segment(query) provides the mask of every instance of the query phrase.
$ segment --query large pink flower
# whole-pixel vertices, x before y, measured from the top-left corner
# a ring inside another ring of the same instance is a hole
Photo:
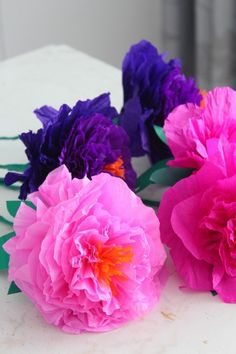
[[[9,276],[37,307],[48,322],[57,326],[66,332],[79,333],[85,331],[105,331],[115,328],[128,321],[146,313],[155,305],[160,293],[159,273],[164,263],[166,256],[159,234],[159,222],[153,210],[143,205],[141,201],[127,186],[123,180],[103,173],[91,179],[73,179],[64,165],[49,174],[47,178],[38,191],[29,195],[29,199],[36,206],[35,210],[22,203],[14,221],[15,236],[5,244],[5,249],[10,255]]]
[[[197,290],[215,290],[225,302],[236,302],[236,187],[235,148],[230,157],[230,151],[224,151],[227,155],[227,164],[223,167],[211,162],[206,162],[200,170],[191,176],[180,181],[166,192],[162,200],[158,214],[160,222],[160,228],[162,241],[167,244],[174,262],[177,270],[182,277],[188,287]]]
[[[165,122],[164,129],[168,144],[174,156],[174,160],[169,162],[170,166],[188,167],[190,168],[199,169],[205,161],[211,159],[219,149],[219,145],[225,144],[226,141],[232,142],[236,142],[236,91],[228,87],[216,88],[208,92],[204,98],[204,103],[202,107],[197,106],[191,103],[179,106],[171,112]]]

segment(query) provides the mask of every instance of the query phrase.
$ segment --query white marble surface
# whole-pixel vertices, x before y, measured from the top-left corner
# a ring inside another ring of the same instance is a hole
[[[236,322],[236,306],[221,303],[218,298],[208,293],[195,293],[179,290],[180,281],[175,274],[171,275],[162,295],[161,300],[152,313],[138,321],[130,323],[122,328],[108,333],[100,334],[85,334],[76,336],[65,334],[46,324],[33,306],[23,294],[6,295],[8,286],[7,274],[3,271],[0,275],[0,354],[19,354],[43,353],[58,354],[156,354],[162,353],[175,354],[202,354],[206,353],[223,354],[236,354],[235,334]],[[35,129],[40,125],[31,113],[33,109],[43,104],[50,104],[57,107],[64,102],[72,105],[79,98],[83,99],[95,96],[104,91],[112,91],[112,103],[119,107],[122,101],[121,80],[120,71],[90,57],[64,46],[58,47],[49,47],[0,63],[0,135],[14,135],[24,130]],[[13,162],[25,162],[23,147],[17,142],[8,141],[0,144],[0,163]],[[15,198],[14,192],[7,192],[0,186],[0,214],[6,215],[4,200]],[[4,234],[7,230],[6,226],[0,225],[0,234]]]

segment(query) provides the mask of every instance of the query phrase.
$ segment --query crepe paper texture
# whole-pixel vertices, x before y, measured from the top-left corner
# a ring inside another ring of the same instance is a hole
[[[166,145],[155,133],[153,129],[153,124],[162,127],[166,118],[173,109],[181,104],[190,102],[200,106],[202,99],[202,95],[193,78],[186,78],[182,72],[180,60],[175,59],[165,62],[163,54],[159,54],[157,49],[148,41],[143,40],[132,46],[124,59],[122,67],[122,75],[124,98],[124,102],[120,117],[120,123],[128,133],[131,141],[131,150],[132,156],[141,156],[145,154],[149,155],[153,163],[171,157],[171,152]]]
[[[205,94],[204,101],[204,106],[200,107],[191,103],[177,107],[168,117],[165,122],[164,129],[168,144],[175,158],[168,163],[172,166],[183,167],[198,169],[203,165],[206,160],[211,160],[214,155],[219,151],[226,142],[234,143],[236,140],[236,91],[228,87],[217,87]]]
[[[134,189],[136,182],[136,174],[131,165],[131,157],[129,147],[130,142],[127,134],[123,128],[114,124],[112,120],[118,116],[116,109],[110,105],[109,94],[103,94],[92,100],[78,101],[72,109],[66,104],[62,105],[58,111],[52,107],[44,106],[39,109],[35,110],[35,114],[42,123],[43,127],[35,133],[31,131],[21,134],[20,138],[26,147],[26,154],[29,161],[29,167],[25,170],[23,174],[12,172],[7,173],[5,180],[6,185],[11,185],[17,182],[22,182],[19,199],[26,199],[28,194],[37,190],[49,173],[60,165],[65,164],[71,172],[73,177],[82,178],[86,176],[89,178],[102,172],[105,172],[123,179],[128,184],[130,188]]]
[[[86,176],[82,179],[73,178],[64,164],[50,173],[37,191],[28,196],[29,200],[35,206],[36,210],[21,202],[14,221],[14,230],[16,235],[4,244],[4,249],[10,255],[9,270],[9,280],[14,281],[16,285],[36,306],[47,322],[56,326],[69,333],[100,332],[116,328],[128,321],[141,317],[152,309],[158,301],[165,276],[165,266],[166,254],[159,235],[159,221],[154,211],[142,203],[141,199],[134,194],[123,180],[105,173],[94,176],[89,180]]]
[[[199,171],[182,180],[167,190],[162,199],[158,213],[162,241],[168,246],[176,268],[188,287],[200,291],[215,291],[224,302],[231,303],[236,303],[236,238],[235,234],[236,222],[236,160],[235,155],[236,145],[228,142],[222,151],[210,161],[206,161]]]

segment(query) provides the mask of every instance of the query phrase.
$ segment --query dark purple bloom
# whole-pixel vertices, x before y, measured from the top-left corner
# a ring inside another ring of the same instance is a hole
[[[21,188],[20,199],[25,199],[28,193],[35,191],[42,184],[49,172],[62,164],[66,165],[74,177],[81,178],[88,176],[89,178],[102,172],[106,172],[124,179],[131,188],[135,187],[136,179],[136,175],[131,165],[131,158],[129,148],[129,138],[125,131],[122,127],[116,125],[111,121],[118,115],[116,109],[110,106],[109,94],[104,94],[92,100],[78,101],[73,109],[66,105],[62,105],[59,111],[51,107],[45,106],[35,111],[37,116],[43,124],[43,128],[38,130],[36,133],[30,132],[21,134],[20,137],[26,147],[26,152],[29,162],[29,167],[22,175],[17,173],[8,173],[5,178],[6,185],[9,185],[17,181],[22,181],[23,183]]]
[[[147,121],[151,114],[153,110],[145,110],[143,113],[139,98],[136,96],[127,101],[127,102],[120,117],[120,124],[125,130],[130,137],[131,145],[130,150],[132,156],[141,156],[145,154],[149,149],[149,140],[147,139],[148,135],[147,126]]]
[[[179,60],[173,59],[168,62],[164,62],[164,56],[158,53],[157,49],[148,41],[142,40],[137,44],[132,46],[126,55],[123,62],[123,76],[124,104],[120,116],[120,125],[125,128],[131,140],[131,146],[132,156],[141,156],[147,153],[151,158],[154,161],[171,156],[170,150],[158,138],[153,130],[153,124],[163,126],[165,119],[172,110],[178,105],[189,102],[200,104],[202,97],[196,84],[192,78],[187,79],[181,72],[181,64]],[[129,121],[132,116],[132,125]],[[132,113],[130,116],[131,106],[132,108]]]
[[[163,83],[162,90],[162,101],[160,114],[154,119],[154,123],[163,126],[165,119],[173,109],[179,105],[187,103],[194,103],[200,105],[201,99],[202,101],[202,96],[199,89],[196,85],[196,83],[193,78],[186,78],[181,72],[181,67],[176,67],[168,73]]]

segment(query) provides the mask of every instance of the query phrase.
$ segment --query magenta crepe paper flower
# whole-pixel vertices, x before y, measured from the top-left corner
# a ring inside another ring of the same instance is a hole
[[[203,165],[206,160],[211,160],[214,155],[218,152],[219,146],[228,141],[232,143],[236,141],[236,91],[228,87],[216,88],[209,92],[204,98],[203,108],[191,103],[179,106],[171,112],[165,122],[164,129],[168,144],[174,156],[174,160],[170,161],[169,165],[175,167],[177,166],[198,169]]]
[[[236,299],[236,188],[236,163],[235,146],[229,144],[222,148],[223,153],[211,162],[206,162],[200,170],[191,176],[180,181],[166,192],[162,200],[158,214],[162,241],[168,245],[176,268],[188,288],[201,291],[215,290],[224,302],[235,303]],[[222,167],[218,162],[225,162]]]
[[[10,255],[9,278],[31,299],[48,323],[60,327],[64,332],[77,333],[86,331],[99,332],[113,329],[148,312],[156,303],[159,297],[161,285],[160,278],[162,269],[166,256],[159,234],[159,222],[153,210],[145,206],[142,202],[127,186],[123,180],[104,173],[94,176],[89,180],[86,176],[82,179],[72,178],[66,167],[63,165],[50,173],[37,192],[29,194],[29,200],[36,206],[35,210],[22,203],[15,218],[14,225],[15,236],[3,246]]]

